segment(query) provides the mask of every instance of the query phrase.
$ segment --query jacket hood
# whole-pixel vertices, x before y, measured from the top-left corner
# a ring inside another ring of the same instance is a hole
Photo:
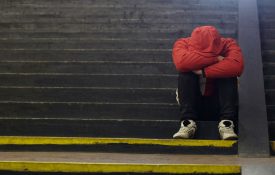
[[[189,40],[190,50],[191,51],[193,51],[203,56],[210,57],[214,56],[218,56],[221,52],[223,48],[221,37],[218,31],[215,27],[211,26],[202,26],[194,29]]]

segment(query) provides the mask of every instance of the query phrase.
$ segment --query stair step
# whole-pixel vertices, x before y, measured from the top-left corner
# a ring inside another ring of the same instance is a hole
[[[16,42],[22,40],[26,39],[32,41],[41,40],[45,41],[56,40],[64,40],[62,41],[71,40],[81,40],[83,41],[101,39],[124,39],[129,40],[133,39],[136,40],[141,39],[145,40],[156,39],[164,39],[175,40],[178,38],[191,36],[190,35],[192,31],[188,31],[168,29],[168,30],[145,31],[140,30],[124,31],[125,30],[119,31],[100,31],[78,32],[41,32],[37,31],[31,32],[0,32],[0,41],[4,41],[7,40]],[[231,31],[225,29],[218,32],[224,37],[228,37],[237,38],[237,34],[235,30]],[[267,35],[272,35],[274,31],[266,31]]]
[[[225,154],[232,154],[236,153],[236,147],[237,141],[211,140],[194,140],[172,139],[153,139],[131,138],[101,138],[67,137],[51,137],[9,136],[0,136],[0,150],[21,150],[19,149],[28,150],[38,150],[40,151],[44,149],[48,150],[55,149],[63,151],[67,149],[72,150],[88,151],[121,152],[149,152],[153,153],[162,152],[175,153],[179,152],[184,153],[192,153],[209,154],[213,153],[218,154],[220,153]]]
[[[132,39],[136,40],[141,39],[145,40],[156,39],[167,39],[171,40],[190,35],[191,31],[173,30],[166,30],[160,31],[162,30],[152,31],[124,31],[126,30],[118,31],[111,31],[113,30],[105,31],[98,31],[94,31],[84,32],[37,32],[39,31],[31,32],[0,32],[0,41],[13,41],[15,42],[26,39],[30,41],[35,41],[40,40],[44,41],[59,40],[63,41],[70,40],[75,40],[84,41],[102,39],[119,39],[132,40]],[[220,34],[228,36],[235,36],[234,30],[231,32],[224,32]]]
[[[124,73],[131,74],[176,74],[176,70],[172,62],[145,62],[144,63],[138,62],[84,62],[77,62],[79,61],[71,62],[13,62],[6,62],[2,61],[0,64],[0,73],[75,73],[98,74],[126,74]]]
[[[20,41],[1,41],[0,44],[0,49],[42,49],[40,50],[49,49],[55,49],[53,50],[60,49],[170,49],[172,48],[175,41],[174,39],[170,40],[152,40],[154,39],[146,40],[120,40],[108,39],[102,40],[99,39],[86,41],[80,40],[58,40],[52,39],[54,40],[45,41],[41,40],[31,41],[26,40]]]
[[[275,105],[267,105],[267,110],[268,120],[271,121],[275,121]]]
[[[206,4],[202,4],[194,3],[189,4],[181,2],[180,4],[170,3],[166,3],[157,3],[153,4],[143,3],[142,4],[135,2],[135,4],[128,3],[126,4],[117,3],[115,4],[82,4],[78,3],[77,5],[72,5],[64,3],[60,5],[55,4],[50,6],[48,5],[42,5],[43,2],[38,3],[34,3],[27,5],[28,4],[23,5],[18,3],[13,3],[12,7],[8,5],[8,7],[3,4],[0,8],[3,15],[19,15],[38,14],[47,16],[48,15],[60,16],[64,14],[69,14],[75,13],[76,15],[86,13],[104,13],[105,11],[109,13],[119,13],[124,14],[124,12],[132,12],[132,15],[142,11],[152,13],[158,13],[157,10],[163,11],[164,13],[169,12],[171,13],[179,11],[184,11],[188,14],[192,11],[199,11],[201,14],[205,11],[209,11],[213,14],[221,12],[226,15],[227,14],[236,13],[239,4],[225,4],[224,2],[219,4],[217,3],[212,4],[210,3]],[[265,13],[269,13],[273,10],[269,9],[265,9]]]
[[[261,30],[260,28],[261,36],[261,37],[263,40],[268,39],[275,39],[275,29],[265,29],[260,26]]]
[[[111,173],[130,174],[128,173],[150,174],[155,174],[159,173],[164,174],[241,174],[241,167],[237,165],[228,165],[206,164],[199,165],[183,164],[136,164],[126,164],[128,163],[120,164],[92,163],[84,162],[71,163],[67,162],[45,162],[33,161],[29,162],[23,161],[14,162],[4,161],[0,161],[0,171],[14,171],[24,173],[28,172],[29,173],[33,172],[38,173],[44,172],[61,174],[59,173],[68,173],[72,174],[87,173],[102,174]]]
[[[273,61],[274,63],[275,50],[262,50],[262,55],[264,64],[266,62],[272,63]]]
[[[275,49],[275,39],[268,38],[270,39],[265,39],[263,40],[261,45],[263,50],[271,50]]]
[[[274,156],[275,154],[275,141],[271,141],[271,151]]]
[[[156,88],[154,87],[163,88],[176,88],[177,84],[177,75],[167,75],[138,74],[134,75],[124,74],[103,74],[99,75],[93,74],[86,74],[78,75],[80,74],[75,75],[71,74],[0,74],[0,86],[10,86],[33,87],[31,86],[38,87],[110,87],[133,88]],[[273,81],[269,82],[272,83]]]
[[[48,102],[86,102],[109,103],[171,103],[175,103],[175,88],[112,88],[107,88],[99,87],[95,88],[91,87],[84,88],[74,87],[0,87],[0,101],[15,101]]]
[[[164,8],[160,11],[150,9],[146,8],[140,8],[136,9],[132,8],[123,9],[123,10],[115,8],[105,8],[87,9],[83,9],[78,11],[74,8],[75,9],[68,9],[38,8],[34,8],[32,9],[28,8],[29,10],[20,13],[20,9],[12,9],[4,13],[0,13],[0,22],[35,22],[64,21],[70,21],[75,22],[84,21],[89,22],[96,21],[100,19],[110,20],[119,19],[141,19],[139,20],[153,19],[160,20],[156,17],[158,16],[164,20],[170,19],[175,19],[175,21],[179,21],[180,17],[184,21],[188,21],[191,19],[202,19],[211,20],[215,19],[220,18],[220,20],[237,20],[237,12],[235,11],[226,10],[225,8],[214,11],[212,10],[203,10],[205,11],[197,10],[186,10],[177,8],[173,10],[168,8]],[[37,20],[41,18],[41,21]]]
[[[166,16],[155,14],[157,15],[151,15],[148,17],[139,15],[135,17],[129,17],[120,15],[114,16],[111,14],[109,14],[104,16],[100,15],[88,15],[81,17],[72,17],[74,18],[68,17],[64,18],[58,17],[59,18],[49,17],[44,17],[34,16],[28,17],[24,16],[14,17],[0,16],[1,18],[0,23],[12,23],[16,24],[20,23],[29,24],[41,23],[39,24],[48,23],[54,23],[58,24],[69,23],[83,23],[106,24],[116,24],[118,23],[124,25],[128,23],[145,24],[153,24],[164,23],[168,24],[187,23],[203,23],[201,22],[210,23],[237,23],[237,16],[235,15],[232,16],[228,15],[213,15],[189,16],[184,14],[180,15],[172,15]]]
[[[265,90],[275,89],[275,76],[271,75],[264,75],[264,80]]]
[[[268,121],[269,127],[269,134],[270,140],[275,141],[275,133],[274,135],[275,131],[275,120],[273,119],[272,121],[269,117],[269,123]],[[272,143],[274,146],[275,149],[275,143]],[[275,154],[275,150],[274,148],[274,152]],[[274,114],[273,115],[274,117]]]
[[[13,101],[1,101],[0,115],[4,117],[29,118],[27,117],[36,118],[72,118],[95,119],[140,119],[155,120],[159,119],[166,120],[178,120],[178,114],[179,108],[176,102],[172,104],[166,103],[104,103],[82,102],[35,102]]]
[[[267,22],[266,21],[274,19],[274,6],[275,8],[274,4],[275,6],[274,2],[265,2],[267,1],[263,2],[264,3],[260,2],[258,3],[259,5],[258,4],[259,8],[259,12],[260,22],[262,23],[263,21]]]
[[[263,65],[263,67],[264,75],[275,75],[275,62],[265,62]]]
[[[275,5],[273,1],[268,2],[267,0],[262,0],[264,1],[259,1],[258,4],[259,9],[261,13],[266,12],[264,13],[272,12],[272,8],[274,10]]]
[[[274,102],[275,96],[275,90],[273,89],[269,89],[267,90],[268,89],[265,90],[266,96],[266,101],[267,105],[275,105],[275,100]]]
[[[275,15],[274,11],[273,13],[267,13],[263,12],[262,14],[260,11],[260,15],[259,18],[260,22],[263,21],[267,21],[274,20],[274,13]]]
[[[238,3],[234,0],[229,0],[222,2],[218,0],[210,0],[207,2],[200,0],[195,2],[193,1],[183,0],[185,1],[177,0],[164,0],[148,1],[144,0],[136,1],[127,0],[113,1],[102,0],[102,1],[98,0],[95,0],[91,1],[87,1],[79,2],[76,7],[84,7],[89,8],[93,7],[94,8],[100,6],[125,6],[125,7],[129,6],[136,7],[150,6],[155,6],[155,5],[164,7],[166,6],[170,7],[171,6],[187,7],[192,6],[211,6],[209,5],[220,7],[220,6],[229,7],[236,7]],[[71,8],[76,6],[75,2],[73,1],[59,2],[48,1],[48,2],[43,1],[39,0],[41,1],[35,1],[13,2],[13,8],[16,7],[30,7],[35,8],[44,7],[52,7],[67,8]],[[8,5],[12,4],[7,0],[5,0],[2,7],[11,7]]]
[[[172,61],[172,54],[171,56],[172,50],[166,50],[144,49],[131,49],[133,50],[119,49],[115,50],[113,49],[109,50],[105,49],[101,50],[95,50],[84,50],[1,50],[1,54],[0,56],[1,60],[12,61],[53,61],[119,61],[152,62],[165,62]]]
[[[156,23],[150,24],[152,23],[129,22],[109,23],[93,23],[95,24],[87,23],[31,23],[1,23],[0,28],[0,32],[13,32],[34,31],[38,31],[45,32],[43,31],[59,32],[57,31],[70,32],[72,31],[77,32],[87,32],[91,30],[129,30],[136,29],[134,30],[141,29],[146,29],[147,31],[154,30],[161,30],[165,29],[165,30],[173,28],[173,30],[185,30],[192,31],[196,27],[202,25],[214,25],[219,28],[230,30],[236,30],[236,22],[207,22],[202,20],[201,22],[197,23]]]
[[[275,21],[262,21],[261,23],[261,27],[265,28],[266,29],[270,29],[275,28]]]
[[[166,120],[160,119],[150,120],[149,117],[143,120],[131,118],[121,119],[99,119],[84,117],[79,115],[74,118],[68,118],[56,116],[51,118],[44,116],[22,117],[19,115],[15,117],[0,117],[0,131],[1,135],[20,136],[45,136],[60,137],[64,136],[69,137],[108,137],[117,138],[121,137],[128,138],[144,138],[167,139],[171,139],[174,133],[176,133],[180,127],[180,124],[178,116],[167,118]],[[196,121],[198,128],[195,137],[196,139],[219,140],[220,138],[217,127],[218,125],[218,121]]]
[[[119,140],[119,137],[125,137],[124,142],[119,144],[110,141],[107,145],[97,144],[93,148],[104,151],[108,148],[110,152],[116,150],[135,152],[157,151],[171,153],[232,154],[236,154],[237,150],[236,141],[220,141],[217,126],[219,121],[197,121],[198,129],[196,138],[209,140],[192,140],[187,142],[197,143],[201,141],[200,146],[189,145],[181,146],[160,145],[155,142],[159,141],[164,144],[184,141],[168,139],[179,129],[179,107],[175,100],[175,92],[177,72],[172,62],[171,54],[174,41],[178,38],[189,36],[194,27],[202,25],[213,25],[217,27],[223,36],[237,38],[237,17],[238,2],[234,0],[226,0],[222,2],[218,0],[141,0],[137,1],[129,0],[99,0],[79,1],[71,0],[61,1],[51,0],[47,1],[41,0],[8,1],[4,0],[0,8],[0,78],[0,131],[1,135],[49,136],[68,136],[67,141],[74,141],[81,139],[72,137],[116,137],[108,140]],[[61,146],[55,145],[2,145],[0,149],[7,150],[33,150],[50,149],[62,151],[76,149],[70,145]],[[78,145],[78,151],[93,150],[87,145]],[[135,139],[144,141],[141,145],[130,143],[135,137],[145,139]],[[229,147],[218,147],[217,144],[224,143],[234,143]],[[83,138],[87,139],[100,139],[98,138]],[[11,140],[15,141],[14,136]]]

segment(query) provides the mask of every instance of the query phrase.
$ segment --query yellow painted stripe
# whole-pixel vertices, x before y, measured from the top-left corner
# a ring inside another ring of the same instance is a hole
[[[271,148],[274,153],[275,151],[275,141],[271,141]]]
[[[188,164],[183,165],[177,164],[133,164],[106,164],[84,163],[76,163],[72,162],[68,163],[58,162],[0,162],[0,170],[5,171],[9,171],[46,172],[61,172],[84,173],[123,173],[127,172],[138,173],[173,173],[178,174],[197,173],[221,174],[226,173],[241,173],[241,167],[236,165],[198,165],[192,164],[188,165]]]
[[[150,145],[173,146],[183,146],[181,147],[187,146],[200,147],[204,146],[211,147],[223,147],[228,148],[233,146],[237,141],[223,140],[194,140],[172,139],[148,139],[126,138],[100,138],[78,137],[33,137],[13,136],[0,136],[0,145],[42,145],[46,144],[55,145],[93,145],[116,144],[120,144],[143,145]]]

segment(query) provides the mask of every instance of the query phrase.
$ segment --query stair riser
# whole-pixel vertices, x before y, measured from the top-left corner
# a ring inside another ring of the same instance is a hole
[[[28,87],[32,86],[37,87],[112,87],[133,88],[177,88],[177,75],[173,76],[153,76],[131,75],[72,75],[0,75],[0,86],[24,86]]]
[[[275,89],[275,80],[274,82],[275,79],[273,78],[265,78],[265,82],[264,85],[266,90],[269,89]]]
[[[123,5],[134,6],[145,5],[152,6],[156,5],[163,6],[167,5],[174,6],[192,6],[201,5],[206,6],[210,4],[212,5],[221,6],[229,6],[229,7],[237,5],[236,1],[232,0],[228,0],[222,2],[218,0],[210,0],[206,2],[202,0],[196,1],[196,4],[192,1],[184,0],[185,1],[177,0],[160,0],[150,1],[142,0],[138,1],[124,0],[117,0],[113,1],[101,0],[103,1],[98,0],[94,0],[90,1],[86,0],[84,0],[80,2],[79,1],[78,6],[101,6],[101,5],[105,6],[109,5],[110,6]],[[12,7],[16,7],[21,5],[35,7],[74,7],[75,5],[75,1],[69,0],[71,1],[66,1],[65,3],[62,1],[58,2],[50,1],[45,1],[47,2],[40,0],[38,1],[26,0],[24,2],[20,1],[12,1],[12,3],[7,0],[6,0],[4,1],[3,2],[4,6],[3,7],[11,5],[11,4],[15,6]]]
[[[274,29],[275,27],[275,21],[262,21],[261,26],[262,28],[269,29]]]
[[[81,10],[74,8],[63,8],[65,9],[57,8],[23,8],[23,12],[21,8],[7,9],[3,9],[0,13],[0,17],[4,17],[7,19],[0,19],[1,22],[6,22],[11,21],[15,22],[18,21],[16,18],[28,20],[46,19],[50,20],[59,19],[65,19],[69,18],[72,20],[79,18],[86,19],[95,18],[124,19],[148,19],[157,17],[157,16],[165,18],[180,18],[185,17],[186,19],[190,18],[194,18],[209,17],[209,19],[214,19],[218,17],[226,19],[237,19],[237,12],[225,9],[227,7],[222,7],[218,10],[214,11],[205,9],[204,11],[199,10],[185,9],[176,7],[174,10],[167,8],[162,8],[161,11],[154,10],[150,9],[155,7],[153,5],[152,7],[142,8],[125,7],[124,9],[116,8],[99,8],[101,7],[87,9],[82,8]]]
[[[78,51],[66,50],[67,51],[61,50],[57,51],[53,50],[42,50],[33,51],[29,50],[15,51],[12,50],[8,51],[1,51],[0,60],[19,61],[29,61],[27,60],[34,61],[123,61],[146,62],[172,62],[172,51],[170,50],[165,51],[161,50],[136,50],[138,51],[132,50],[104,50],[100,51],[96,50],[95,51],[91,50]]]
[[[273,134],[275,131],[275,124],[274,119],[273,121],[269,121],[269,132],[270,140],[273,141],[275,140],[275,135]],[[273,152],[273,155],[275,155],[275,149],[271,151]]]
[[[96,40],[94,41],[78,41],[72,42],[68,41],[46,42],[29,42],[25,41],[19,42],[0,42],[0,49],[54,49],[171,49],[173,46],[174,40],[162,41],[118,41],[104,41]]]
[[[179,108],[177,105],[170,106],[170,105],[135,104],[93,104],[71,103],[64,103],[60,104],[52,103],[29,103],[25,104],[19,103],[1,103],[0,116],[4,117],[29,118],[61,118],[84,119],[133,119],[156,120],[179,120],[178,114]]]
[[[75,62],[69,63],[28,63],[30,62],[24,63],[0,63],[0,73],[75,73],[98,74],[154,74],[176,74],[175,66],[171,63],[150,63],[145,64],[141,63],[102,63],[79,63]]]
[[[56,17],[29,17],[22,16],[18,17],[12,17],[0,16],[1,18],[0,23],[56,23],[98,23],[102,24],[107,23],[105,24],[114,23],[120,23],[124,24],[128,22],[129,23],[152,23],[150,24],[161,23],[173,24],[182,23],[199,23],[204,21],[211,23],[218,23],[222,22],[227,23],[237,22],[237,16],[210,15],[198,16],[190,16],[183,14],[171,15],[167,16],[159,15],[142,16],[142,14],[138,14],[134,16],[120,15],[115,16],[111,15],[105,16],[99,15],[91,15],[76,17],[78,16],[64,18]]]
[[[67,136],[98,137],[111,137],[128,138],[126,137],[135,138],[171,138],[174,133],[178,130],[179,126],[179,122],[175,120],[176,121],[134,121],[96,120],[64,120],[60,119],[56,120],[50,119],[44,120],[40,119],[36,120],[26,119],[18,120],[0,119],[0,132],[2,135],[41,136]],[[211,129],[212,124],[214,128],[214,123],[206,123],[198,125],[202,127]],[[215,138],[216,134],[211,136],[212,132],[209,132],[210,137]]]
[[[262,45],[261,45],[263,50],[275,50],[275,39],[273,40],[269,39],[265,39],[267,40],[262,41]]]
[[[275,39],[275,30],[269,29],[270,30],[266,30],[262,28],[261,31],[261,38],[263,43],[263,40],[270,39]]]
[[[225,28],[229,31],[236,30],[236,23],[226,23],[222,22],[218,23],[217,22],[211,23],[201,20],[203,21],[196,23],[177,23],[171,24],[163,23],[155,24],[139,22],[130,22],[108,23],[110,24],[102,23],[98,23],[91,24],[89,23],[85,24],[81,23],[69,24],[42,23],[38,24],[39,23],[28,23],[30,24],[24,23],[20,24],[10,23],[0,23],[0,32],[23,31],[38,31],[42,32],[47,31],[56,32],[60,31],[67,32],[88,32],[91,30],[117,30],[115,31],[124,30],[130,30],[134,29],[135,30],[139,29],[148,31],[155,30],[171,29],[176,30],[192,31],[195,27],[203,25],[213,25],[218,28],[225,29]]]
[[[275,64],[271,63],[273,64],[265,63],[263,67],[264,75],[275,75]]]
[[[275,121],[275,116],[274,118],[275,114],[275,106],[273,105],[267,105],[267,112],[268,120],[271,121]]]
[[[262,53],[263,57],[263,62],[267,62],[271,63],[275,61],[274,60],[275,52],[271,53],[273,52],[269,52],[262,50],[263,55]]]
[[[78,89],[80,88],[72,89],[65,89],[63,88],[59,89],[53,88],[49,89],[41,88],[43,89],[23,88],[0,88],[0,101],[22,101],[41,102],[39,101],[48,102],[89,102],[112,103],[134,103],[132,102],[139,103],[176,103],[175,96],[175,90],[173,89],[164,90],[156,89],[152,90],[148,89]]]
[[[171,30],[164,32],[158,31],[152,32],[132,31],[121,31],[115,32],[111,31],[103,32],[92,31],[85,33],[76,33],[74,32],[70,33],[66,33],[58,32],[60,33],[50,32],[51,33],[43,32],[45,33],[37,32],[27,32],[23,33],[13,32],[0,32],[0,43],[6,41],[15,42],[19,42],[23,40],[30,41],[37,41],[35,42],[41,41],[45,42],[46,41],[63,41],[65,44],[65,41],[92,41],[98,39],[113,39],[136,40],[153,40],[164,39],[175,40],[182,37],[188,37],[191,35],[191,31],[184,31],[180,30],[176,31]],[[227,32],[220,31],[220,33],[223,37],[227,37],[236,38],[237,34],[235,31]]]
[[[275,105],[275,91],[266,91],[266,101],[267,105]]]
[[[174,133],[178,131],[180,124],[178,120],[163,121],[161,120],[150,121],[142,120],[144,121],[124,120],[77,120],[55,119],[49,119],[45,120],[41,119],[22,119],[18,120],[8,119],[0,119],[0,132],[2,135],[41,136],[68,136],[97,137],[102,137],[137,138],[159,138],[170,139]],[[196,138],[205,139],[219,139],[218,129],[217,131],[218,122],[214,121],[198,121],[197,123],[198,129],[196,133]]]

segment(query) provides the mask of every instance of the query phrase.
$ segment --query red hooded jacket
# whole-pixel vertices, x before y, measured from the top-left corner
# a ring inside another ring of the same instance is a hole
[[[240,48],[234,39],[230,38],[221,38],[219,33],[215,27],[211,26],[201,26],[203,27],[198,27],[193,30],[191,37],[178,39],[175,43],[173,49],[173,60],[177,70],[181,72],[187,72],[197,70],[203,70],[204,75],[207,79],[206,88],[211,87],[213,83],[213,79],[218,78],[236,77],[241,75],[244,67],[243,61],[243,57]],[[225,58],[223,60],[219,61],[218,56],[222,56]],[[206,93],[203,95],[208,95],[212,93]],[[209,90],[206,89],[207,92],[211,91],[211,89]]]

